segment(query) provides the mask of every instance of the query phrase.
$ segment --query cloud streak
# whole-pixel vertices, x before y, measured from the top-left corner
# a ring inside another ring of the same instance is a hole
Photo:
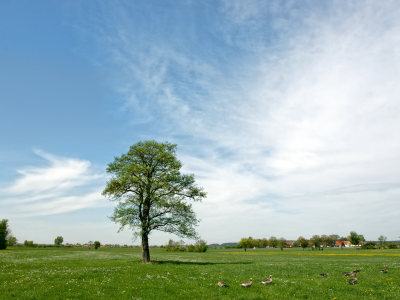
[[[123,106],[132,115],[132,125],[148,124],[150,129],[143,134],[143,138],[168,139],[178,143],[185,171],[196,173],[200,185],[206,187],[210,197],[197,209],[203,221],[202,233],[208,240],[219,241],[212,228],[221,224],[231,229],[224,239],[237,240],[243,235],[266,236],[264,228],[275,228],[271,234],[294,238],[301,234],[329,234],[336,230],[343,236],[356,229],[367,233],[367,238],[373,239],[381,231],[395,239],[397,233],[387,227],[387,219],[392,213],[381,205],[387,203],[397,210],[400,206],[394,201],[400,194],[396,180],[400,175],[400,143],[397,131],[400,126],[399,82],[400,74],[400,5],[396,2],[354,1],[345,5],[338,0],[325,5],[310,0],[300,5],[289,1],[274,5],[263,2],[224,1],[210,9],[207,5],[195,8],[189,5],[178,8],[186,13],[176,16],[177,29],[167,33],[170,23],[155,13],[150,31],[134,21],[135,7],[103,7],[101,21],[108,20],[93,31],[104,51],[106,67],[115,70],[112,84],[124,99]],[[200,24],[185,18],[185,14],[202,14],[204,31],[189,37],[188,32]],[[380,220],[382,225],[371,225],[367,220],[352,222],[361,210],[367,216]],[[332,216],[343,214],[344,210],[350,217],[339,227]],[[325,218],[319,233],[313,231],[313,218]]]
[[[89,207],[100,207],[106,205],[106,200],[101,194],[101,184],[105,184],[106,178],[105,174],[96,172],[91,166],[89,161],[72,158],[61,157],[50,154],[40,150],[34,150],[35,154],[46,160],[48,164],[47,166],[31,167],[16,171],[21,175],[9,186],[2,190],[3,197],[2,204],[7,205],[4,213],[9,216],[20,217],[49,215],[68,212]]]

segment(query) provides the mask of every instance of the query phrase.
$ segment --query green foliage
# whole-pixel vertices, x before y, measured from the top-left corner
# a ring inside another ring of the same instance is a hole
[[[54,245],[58,247],[60,247],[61,244],[62,246],[63,241],[63,237],[61,236],[57,236],[57,237],[54,242]]]
[[[295,248],[300,246],[297,241],[295,241],[292,243],[292,247]]]
[[[357,245],[361,242],[359,241],[365,240],[363,236],[364,235],[358,235],[355,231],[351,231],[349,237],[348,235],[348,239],[352,245]]]
[[[398,244],[391,242],[389,243],[387,243],[386,246],[388,249],[397,249]]]
[[[101,245],[99,241],[95,241],[93,244],[96,250],[97,249],[101,246]]]
[[[7,248],[7,244],[8,226],[8,221],[7,219],[3,219],[0,223],[0,250],[3,250]]]
[[[315,249],[319,249],[320,251],[320,245],[322,244],[322,240],[320,236],[318,235],[313,235],[311,239],[310,238],[310,243],[312,243],[315,248]]]
[[[363,249],[375,249],[377,245],[375,242],[370,241],[366,243],[362,243],[364,244],[360,247]]]
[[[10,243],[13,243],[13,245],[16,243],[16,238],[11,235],[11,230],[8,225],[8,220],[6,219],[4,219],[0,221],[0,250],[3,250],[7,248],[7,246],[11,246]],[[12,240],[9,242],[10,238]]]
[[[268,245],[268,240],[265,238],[264,238],[260,240],[259,247],[262,248],[266,248]]]
[[[340,236],[336,234],[333,234],[329,235],[329,237],[331,240],[333,245],[339,240]]]
[[[273,236],[272,235],[268,241],[269,248],[270,247],[275,248],[277,247],[279,243],[277,238]]]
[[[32,241],[29,241],[25,240],[24,243],[24,247],[28,247],[37,248],[35,247],[39,246]]]
[[[191,245],[190,244],[187,248],[187,251],[190,252],[195,252],[195,248],[196,250],[195,246]]]
[[[143,141],[131,146],[127,153],[115,158],[113,162],[109,164],[107,170],[112,176],[102,194],[110,198],[110,200],[119,202],[111,218],[116,223],[121,224],[120,231],[126,226],[132,229],[134,238],[142,237],[142,262],[150,262],[148,236],[153,230],[157,230],[178,235],[179,237],[194,238],[198,237],[194,228],[199,222],[188,200],[200,201],[207,196],[202,188],[195,186],[194,174],[180,174],[182,165],[176,156],[176,149],[177,145],[168,143],[159,143],[155,141]]]
[[[282,252],[283,250],[283,249],[286,245],[286,240],[284,238],[280,238],[278,242],[278,245],[281,250]]]
[[[244,248],[246,252],[246,249],[252,247],[253,243],[253,241],[251,237],[247,238],[242,238],[237,245],[238,248]]]
[[[297,239],[297,243],[301,246],[300,247],[304,248],[303,249],[304,252],[304,249],[308,247],[309,243],[309,241],[302,236],[301,236]]]
[[[17,238],[13,236],[9,236],[7,240],[7,246],[8,246],[12,247],[16,245],[18,240],[17,239]]]
[[[387,237],[386,237],[382,235],[378,238],[379,243],[379,247],[382,248],[384,247],[387,241]]]
[[[195,246],[196,250],[196,252],[206,252],[208,248],[208,247],[205,240],[200,239],[198,240],[197,240],[194,246]]]

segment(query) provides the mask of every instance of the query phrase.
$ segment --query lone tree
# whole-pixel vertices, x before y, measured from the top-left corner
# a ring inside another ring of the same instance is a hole
[[[101,246],[100,242],[99,241],[95,241],[93,244],[96,250]]]
[[[148,239],[151,231],[157,230],[175,234],[182,238],[199,238],[194,228],[199,221],[187,200],[200,201],[207,196],[202,188],[195,185],[194,174],[180,174],[182,165],[176,156],[177,144],[159,143],[155,141],[143,141],[131,146],[129,151],[119,157],[115,157],[113,162],[108,165],[107,172],[112,175],[102,194],[112,201],[119,201],[110,219],[121,225],[119,231],[128,226],[132,229],[134,240],[141,235],[142,241],[142,262],[150,262],[149,244]]]
[[[244,248],[244,249],[246,253],[246,249],[252,247],[253,243],[253,241],[251,237],[247,238],[243,238],[239,241],[238,246]]]
[[[63,238],[62,236],[58,236],[55,240],[54,242],[55,246],[60,247],[60,244],[61,246],[63,242]]]

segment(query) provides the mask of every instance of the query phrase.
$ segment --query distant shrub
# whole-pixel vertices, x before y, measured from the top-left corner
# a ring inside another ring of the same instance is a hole
[[[194,252],[196,248],[194,247],[196,246],[190,245],[187,247],[187,251],[190,252]]]
[[[101,245],[99,241],[95,241],[93,244],[96,250],[97,249],[101,246]]]
[[[392,249],[397,249],[397,246],[398,244],[391,242],[387,244],[387,248]]]
[[[206,252],[208,248],[208,245],[207,247],[206,241],[205,241],[201,239],[197,241],[196,242],[195,244],[196,252]]]
[[[377,243],[370,241],[371,242],[362,243],[364,244],[360,247],[363,249],[375,249],[377,245]]]
[[[24,246],[27,247],[37,247],[37,244],[34,244],[33,241],[29,241],[25,240],[24,242]]]

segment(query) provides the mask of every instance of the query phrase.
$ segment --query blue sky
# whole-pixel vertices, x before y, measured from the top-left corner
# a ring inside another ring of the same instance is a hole
[[[133,244],[129,230],[116,234],[118,227],[108,219],[115,204],[100,195],[107,179],[106,165],[138,141],[151,139],[178,143],[178,156],[184,165],[183,172],[195,174],[197,182],[209,193],[207,199],[194,207],[200,219],[199,234],[210,243],[233,242],[248,236],[259,238],[274,236],[289,239],[317,234],[338,234],[346,237],[352,229],[374,241],[382,234],[393,240],[398,238],[400,198],[400,118],[400,4],[396,1],[350,1],[346,3],[339,1],[150,1],[4,1],[0,3],[0,134],[0,218],[7,218],[15,236],[21,241],[26,239],[49,244],[60,234],[70,243],[99,240],[103,243]],[[162,244],[177,236],[154,232],[149,243]]]

